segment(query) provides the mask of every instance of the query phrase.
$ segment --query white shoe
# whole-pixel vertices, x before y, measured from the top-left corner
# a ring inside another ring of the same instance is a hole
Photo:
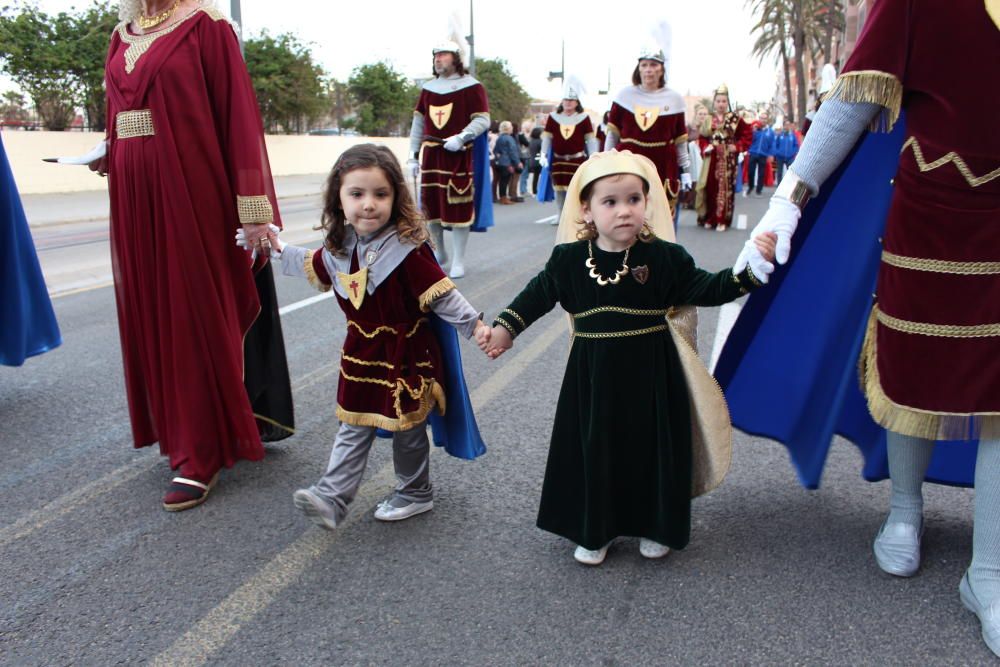
[[[456,260],[457,261],[453,261],[449,275],[452,278],[458,279],[464,277],[465,274],[464,265]]]
[[[889,523],[887,519],[880,530],[873,545],[873,549],[877,563],[882,570],[891,575],[902,577],[911,577],[919,570],[921,556],[920,551],[921,545],[922,523],[920,528],[904,522],[897,522]]]
[[[747,198],[748,196],[747,190],[743,189],[741,192],[743,198]]]
[[[310,489],[298,489],[293,495],[294,505],[305,514],[310,521],[328,530],[334,530],[337,526],[335,509],[327,501]]]
[[[381,502],[378,506],[374,514],[374,518],[381,521],[396,521],[403,520],[418,514],[424,513],[433,509],[433,501],[419,502],[406,501],[399,498],[391,498]],[[394,505],[394,503],[407,503],[401,506]]]
[[[644,557],[650,559],[658,559],[667,555],[670,551],[669,547],[645,538],[640,538],[639,546],[640,554]]]
[[[608,548],[610,543],[597,550],[589,550],[579,545],[574,552],[574,558],[580,563],[593,566],[600,565],[605,559]]]
[[[993,653],[1000,657],[1000,600],[995,601],[991,604],[984,605],[977,597],[972,590],[967,570],[960,583],[960,598],[965,608],[976,614],[981,623],[982,635],[984,641]]]

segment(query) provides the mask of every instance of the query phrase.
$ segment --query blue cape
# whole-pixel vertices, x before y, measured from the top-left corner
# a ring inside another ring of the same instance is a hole
[[[494,225],[492,193],[492,171],[489,158],[489,145],[487,133],[483,132],[475,139],[473,147],[473,161],[474,203],[475,220],[471,228],[472,232],[484,232]]]
[[[40,354],[59,346],[62,341],[23,208],[3,144],[0,140],[0,228],[6,251],[0,265],[0,365],[21,366],[27,357]]]
[[[547,153],[548,165],[541,169],[538,181],[536,198],[538,202],[543,203],[555,200],[554,190],[551,179],[551,167],[553,156],[551,147]]]
[[[817,489],[833,435],[840,435],[854,443],[864,456],[863,477],[871,482],[888,478],[885,431],[872,420],[860,387],[857,364],[872,303],[881,252],[881,239],[905,130],[902,118],[890,134],[866,134],[815,199],[806,207],[792,243],[791,261],[773,273],[768,286],[754,293],[746,303],[720,355],[714,372],[726,395],[734,425],[747,433],[779,440],[786,446],[802,486]],[[977,447],[965,442],[938,442],[926,480],[956,486],[972,486]]]
[[[486,452],[486,447],[478,428],[464,376],[458,337],[454,328],[432,313],[430,317],[431,325],[440,347],[445,371],[446,395],[446,412],[443,416],[432,410],[428,420],[431,426],[434,444],[443,447],[448,454],[458,458],[472,460]],[[392,438],[392,432],[379,429],[377,435],[383,438]]]

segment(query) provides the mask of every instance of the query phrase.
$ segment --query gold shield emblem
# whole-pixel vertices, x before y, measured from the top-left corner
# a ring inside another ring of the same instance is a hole
[[[985,0],[986,10],[989,15],[998,29],[1000,29],[1000,0]]]
[[[354,308],[359,310],[363,301],[366,292],[368,267],[365,267],[354,273],[348,274],[337,272],[337,278],[343,288],[346,292],[350,301]]]
[[[574,133],[577,125],[560,124],[560,132],[562,136],[565,140],[569,140]]]
[[[642,131],[647,131],[657,120],[659,113],[659,107],[647,107],[635,106],[634,112],[634,116],[638,125]]]
[[[441,106],[429,105],[429,115],[432,123],[438,130],[442,129],[449,121],[453,108],[454,103],[450,103]]]

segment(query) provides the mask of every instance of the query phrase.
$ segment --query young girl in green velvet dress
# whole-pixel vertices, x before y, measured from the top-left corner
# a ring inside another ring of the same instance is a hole
[[[667,198],[651,161],[631,153],[614,151],[595,155],[580,167],[569,187],[560,229],[576,228],[577,241],[557,245],[545,267],[497,317],[491,330],[484,327],[476,336],[481,348],[494,358],[502,354],[527,327],[559,304],[573,317],[573,342],[558,401],[537,525],[576,543],[575,559],[590,566],[602,563],[611,540],[620,536],[639,536],[641,555],[655,559],[686,546],[689,538],[693,456],[689,393],[679,353],[665,316],[672,306],[714,306],[730,302],[763,283],[773,266],[765,262],[751,271],[743,253],[734,268],[712,273],[697,268],[689,254],[680,246],[656,236],[673,237]],[[762,237],[756,244],[765,259],[773,258],[774,235]]]

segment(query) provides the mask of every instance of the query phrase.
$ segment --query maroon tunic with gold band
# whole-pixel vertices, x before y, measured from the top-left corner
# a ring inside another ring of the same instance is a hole
[[[594,136],[594,130],[589,115],[582,113],[570,115],[555,113],[549,114],[542,136],[548,135],[552,142],[552,161],[550,167],[553,186],[555,190],[566,190],[572,177],[580,165],[587,159],[586,141]]]
[[[679,168],[677,160],[677,144],[687,142],[688,137],[685,119],[685,106],[682,96],[667,87],[650,93],[637,86],[629,86],[618,93],[609,112],[608,126],[620,136],[619,149],[647,156],[654,163],[663,182],[672,206],[680,191]]]
[[[342,351],[336,410],[338,419],[352,425],[377,427],[392,431],[408,430],[422,423],[433,407],[443,414],[446,409],[444,375],[440,348],[427,319],[431,302],[456,287],[439,266],[428,244],[423,244],[410,251],[402,261],[375,289],[362,300],[359,308],[338,293],[337,300],[347,319],[347,331]],[[306,273],[311,283],[323,292],[329,289],[334,280],[324,262],[322,250],[306,253]],[[359,260],[356,254],[351,260],[351,272],[358,271]]]
[[[906,111],[907,138],[902,151],[887,223],[875,305],[866,339],[863,366],[868,404],[876,421],[891,430],[926,438],[998,437],[1000,421],[1000,134],[976,118],[985,110],[994,114],[1000,105],[1000,7],[996,0],[954,0],[944,10],[936,0],[880,0],[874,7],[857,46],[830,96],[848,102],[876,102],[884,108],[878,121],[884,128],[894,123],[901,108]]]
[[[469,75],[452,79],[434,79],[424,84],[414,113],[424,117],[424,131],[421,162],[421,203],[428,221],[441,223],[447,226],[469,226],[474,222],[472,141],[468,142],[459,151],[453,152],[444,149],[443,144],[451,136],[461,133],[475,116],[489,114],[486,91],[480,83]]]

